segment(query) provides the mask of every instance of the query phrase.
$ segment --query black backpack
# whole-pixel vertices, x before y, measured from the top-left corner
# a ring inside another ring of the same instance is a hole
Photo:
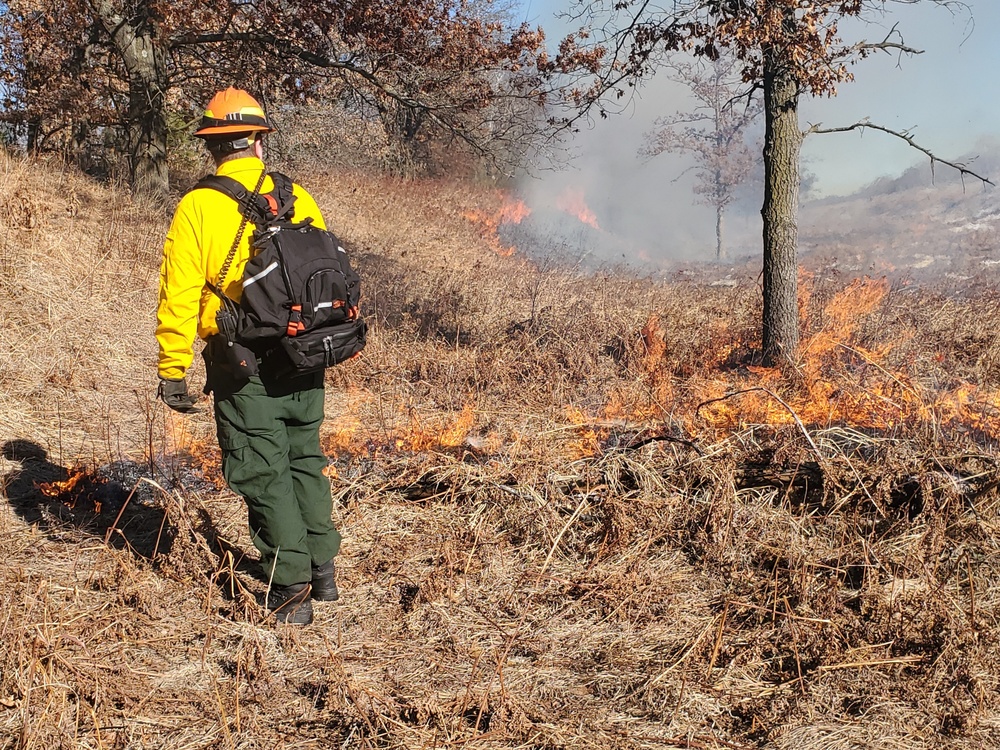
[[[248,221],[255,225],[251,243],[251,256],[244,269],[242,298],[238,304],[209,282],[210,288],[223,300],[217,322],[229,349],[231,363],[247,375],[256,374],[256,368],[247,365],[247,357],[238,351],[237,344],[258,352],[280,344],[296,372],[310,372],[335,365],[357,354],[365,347],[367,326],[358,315],[361,281],[351,266],[346,252],[334,234],[313,225],[311,216],[296,224],[291,179],[279,173],[270,173],[275,187],[269,194],[258,193],[264,174],[252,193],[234,179],[221,176],[204,177],[195,187],[216,189],[235,200],[244,219],[219,278],[223,282]]]

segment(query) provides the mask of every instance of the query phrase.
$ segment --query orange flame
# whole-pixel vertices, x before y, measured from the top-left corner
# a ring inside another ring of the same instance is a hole
[[[172,412],[167,412],[165,428],[165,449],[167,453],[190,458],[193,465],[205,479],[221,488],[225,483],[221,471],[221,451],[212,432],[204,431],[204,425],[194,422],[189,415]]]
[[[347,392],[346,403],[339,406],[338,416],[325,423],[321,439],[324,451],[330,456],[357,456],[389,449],[418,452],[442,448],[455,448],[463,445],[470,436],[476,420],[474,407],[467,404],[459,413],[444,417],[424,417],[415,410],[410,410],[407,424],[383,424],[381,428],[366,427],[371,421],[367,415],[370,406],[377,400],[374,394],[362,389],[352,389]],[[336,469],[330,468],[327,475],[336,475]]]
[[[81,469],[72,469],[67,480],[42,483],[37,484],[38,489],[46,496],[55,498],[63,495],[72,493],[83,478],[87,476],[86,470]]]
[[[411,422],[408,430],[400,434],[395,441],[397,449],[419,452],[436,448],[452,448],[460,446],[466,438],[475,422],[475,414],[472,406],[466,405],[458,416],[452,421],[445,420],[442,424],[427,426],[423,424],[415,412],[411,414]]]
[[[359,455],[365,452],[368,447],[365,441],[359,439],[362,426],[362,421],[359,415],[360,404],[349,401],[349,407],[324,426],[323,448],[330,455]]]
[[[569,187],[562,192],[556,199],[556,204],[557,208],[575,217],[581,222],[599,230],[600,228],[595,214],[590,210],[585,201],[583,189]]]
[[[507,223],[519,224],[531,214],[531,210],[522,200],[513,198],[509,196],[505,196],[504,201],[498,214],[498,224]]]
[[[504,195],[499,210],[491,214],[474,209],[463,212],[463,217],[477,225],[480,229],[482,235],[495,253],[502,257],[511,257],[515,251],[514,246],[506,246],[501,243],[497,235],[499,228],[501,224],[520,224],[525,218],[531,214],[531,210],[522,200]]]
[[[570,424],[575,426],[575,438],[569,442],[567,447],[570,454],[574,459],[587,457],[596,454],[600,447],[600,441],[602,437],[592,425],[583,411],[574,406],[566,406],[566,417]]]
[[[747,365],[742,354],[750,350],[733,320],[704,325],[695,363],[673,362],[673,339],[657,313],[650,314],[613,355],[634,375],[610,387],[603,405],[591,410],[570,405],[555,419],[568,439],[559,445],[572,458],[590,457],[603,449],[613,435],[660,435],[673,433],[691,438],[707,435],[712,439],[754,425],[794,425],[798,419],[808,430],[836,425],[887,431],[902,425],[960,426],[994,439],[1000,438],[1000,392],[966,383],[942,392],[925,385],[905,368],[891,365],[889,356],[898,342],[877,346],[863,343],[865,328],[890,293],[886,279],[858,279],[831,297],[821,309],[809,309],[818,297],[810,274],[801,274],[799,307],[803,325],[801,355],[793,367],[779,368]],[[463,446],[473,450],[497,451],[512,444],[510,434],[477,436],[474,405],[440,417],[416,409],[398,410],[376,430],[368,430],[376,397],[361,390],[348,393],[346,408],[338,408],[339,416],[329,422],[323,444],[327,451],[355,455],[368,450],[424,451]],[[385,412],[379,408],[377,419],[386,420]]]
[[[645,354],[644,361],[645,369],[652,371],[658,366],[660,360],[664,357],[666,350],[665,337],[660,327],[659,316],[655,313],[651,313],[646,323],[640,330],[640,336]]]
[[[102,503],[94,496],[96,489],[108,481],[89,472],[86,468],[75,467],[68,470],[69,474],[66,480],[40,483],[36,483],[36,487],[44,496],[57,499],[68,508],[75,509],[78,503],[82,499],[89,502],[90,508],[96,515],[101,513]]]
[[[889,431],[903,425],[958,426],[994,439],[1000,437],[1000,392],[965,383],[944,391],[929,389],[908,373],[890,367],[887,357],[898,343],[869,348],[858,342],[865,318],[878,310],[890,291],[888,280],[867,278],[854,281],[830,299],[817,317],[808,315],[813,289],[811,274],[801,274],[800,311],[803,321],[816,320],[819,329],[804,338],[795,378],[789,378],[782,368],[723,365],[741,344],[722,329],[705,331],[706,365],[679,380],[669,360],[669,345],[654,313],[636,333],[639,371],[635,383],[618,386],[609,393],[603,412],[606,422],[590,420],[577,408],[568,408],[565,417],[575,436],[567,451],[575,457],[595,454],[614,428],[662,430],[665,423],[679,425],[687,435],[696,436],[707,429],[725,433],[756,424],[791,425],[798,419],[809,428],[840,425]]]

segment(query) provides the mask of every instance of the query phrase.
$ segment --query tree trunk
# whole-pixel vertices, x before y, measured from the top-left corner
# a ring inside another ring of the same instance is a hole
[[[763,87],[765,116],[764,166],[763,237],[763,310],[762,347],[765,360],[771,363],[794,359],[798,345],[797,276],[797,223],[800,151],[803,138],[798,122],[799,83],[793,74],[783,67],[772,50],[766,50]]]
[[[42,124],[40,118],[31,118],[27,124],[27,137],[26,148],[28,153],[33,153],[39,148],[42,141]]]
[[[166,157],[167,132],[166,95],[169,85],[165,50],[158,44],[153,26],[145,16],[145,4],[140,1],[136,15],[124,19],[114,8],[110,0],[96,0],[94,7],[122,59],[128,75],[129,93],[129,108],[127,116],[129,163],[133,189],[165,196],[170,185]]]
[[[393,168],[403,175],[411,176],[415,174],[424,166],[419,142],[417,136],[424,122],[423,114],[394,100],[388,100],[378,108],[384,131],[395,152]]]
[[[169,176],[167,162],[167,120],[165,108],[166,87],[151,64],[146,70],[130,72],[129,89],[129,131],[130,167],[133,189],[166,196],[169,188]]]
[[[723,243],[723,217],[724,209],[721,205],[717,206],[716,227],[716,238],[717,242],[716,253],[716,259],[720,260],[726,256]]]

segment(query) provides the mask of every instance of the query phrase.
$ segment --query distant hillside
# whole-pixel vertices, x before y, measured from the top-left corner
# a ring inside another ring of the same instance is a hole
[[[951,167],[938,163],[932,167],[929,160],[922,160],[896,177],[883,176],[851,194],[848,198],[868,198],[905,192],[914,189],[933,187],[941,188],[964,184],[968,187],[978,184],[978,180],[967,176],[963,179],[961,173]],[[954,160],[956,164],[963,165],[972,171],[996,182],[1000,182],[1000,141],[990,139],[984,141],[974,150]],[[824,200],[837,200],[838,198],[831,197]]]
[[[940,164],[932,171],[926,161],[895,177],[883,177],[851,194],[802,201],[799,216],[799,262],[812,272],[887,275],[899,281],[959,291],[996,278],[1000,264],[1000,206],[997,189]],[[741,214],[731,217],[728,242],[733,260],[709,273],[747,271],[758,268],[761,250],[760,219],[741,204]],[[1000,184],[1000,143],[988,143],[976,153],[958,159]]]
[[[851,271],[867,270],[918,282],[930,280],[960,287],[987,275],[992,276],[1000,262],[998,224],[999,214],[996,189],[943,165],[936,165],[932,179],[930,167],[927,163],[913,167],[896,178],[882,178],[851,195],[808,202],[802,208],[800,227],[800,248],[804,256],[814,255],[813,263]],[[1000,180],[1000,148],[975,158],[970,154],[958,161],[975,165],[976,172]]]

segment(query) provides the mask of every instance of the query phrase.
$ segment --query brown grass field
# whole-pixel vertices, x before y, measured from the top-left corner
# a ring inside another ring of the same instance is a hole
[[[316,623],[298,629],[275,624],[256,603],[267,584],[256,571],[242,504],[220,482],[211,413],[177,416],[156,402],[154,322],[159,253],[172,206],[155,205],[92,182],[67,167],[0,156],[0,670],[0,748],[505,748],[887,749],[1000,748],[1000,463],[1000,352],[996,285],[984,277],[971,294],[946,295],[932,287],[804,269],[801,280],[802,353],[795,365],[776,371],[753,363],[761,293],[751,272],[730,287],[668,273],[641,277],[623,270],[584,274],[503,251],[488,220],[501,209],[499,191],[447,180],[410,182],[350,173],[302,175],[361,271],[372,336],[363,358],[329,372],[325,436],[342,547],[340,603],[316,606]]]

